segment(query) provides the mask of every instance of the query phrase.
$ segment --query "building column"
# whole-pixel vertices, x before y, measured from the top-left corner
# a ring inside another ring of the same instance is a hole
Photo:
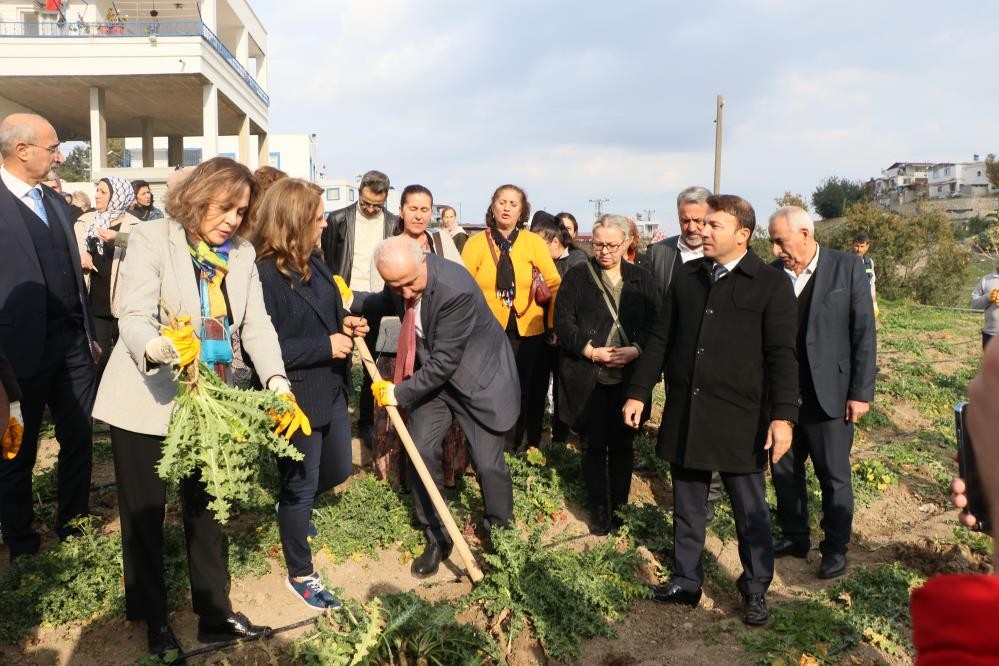
[[[214,33],[218,36],[217,23],[217,4],[216,0],[200,0],[200,12],[202,23],[210,29]]]
[[[256,65],[256,74],[254,78],[263,90],[267,91],[267,57],[262,54],[255,57]]]
[[[240,124],[240,128],[238,138],[238,153],[237,157],[239,162],[250,168],[250,121],[249,116],[243,114]],[[263,166],[262,163],[257,166]]]
[[[107,166],[107,153],[108,149],[107,136],[107,127],[105,113],[105,89],[97,87],[90,87],[90,135],[91,157],[91,179],[96,178]]]
[[[266,166],[270,164],[269,149],[269,135],[265,132],[261,132],[258,136],[258,167]]]
[[[167,160],[169,168],[183,165],[184,151],[184,140],[183,136],[171,135],[168,138]]]
[[[202,159],[209,159],[218,155],[218,129],[219,125],[218,94],[217,87],[211,83],[205,83],[203,87],[203,150]]]
[[[238,62],[249,71],[249,38],[248,31],[243,27],[239,27],[235,36],[235,49],[234,54]]]
[[[155,166],[154,161],[155,157],[154,146],[153,121],[150,117],[141,117],[142,137],[142,160],[143,168],[150,168]]]

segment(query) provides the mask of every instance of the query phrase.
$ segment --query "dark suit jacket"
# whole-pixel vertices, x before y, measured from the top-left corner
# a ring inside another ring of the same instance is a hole
[[[355,228],[358,204],[354,203],[346,208],[331,212],[327,218],[327,227],[323,230],[321,241],[323,256],[327,266],[332,274],[342,276],[348,285],[350,285],[355,238]],[[399,217],[383,208],[384,218],[383,238],[387,238],[393,235]],[[368,271],[368,266],[362,268]]]
[[[29,231],[26,227],[19,207],[23,206],[0,179],[0,342],[18,377],[30,377],[38,372],[42,362],[47,335],[46,284]],[[84,317],[86,334],[91,342],[94,338],[93,323],[83,275],[77,242],[65,202],[57,192],[43,185],[44,195],[56,213],[56,219],[48,221],[54,232],[64,234],[72,264],[69,268],[74,275]]]
[[[796,303],[791,283],[782,271],[767,265],[750,250],[730,274],[712,285],[709,273],[712,262],[703,258],[676,267],[661,313],[633,375],[627,397],[645,401],[656,381],[665,356],[667,400],[658,440],[658,453],[669,461],[693,469],[741,473],[761,472],[766,466],[767,457],[758,434],[762,410],[766,419],[798,419],[798,367],[795,359]]]
[[[420,316],[424,343],[416,345],[418,365],[412,377],[401,382],[395,387],[395,396],[400,405],[406,406],[439,394],[451,405],[457,405],[491,431],[503,433],[515,424],[520,411],[520,388],[515,359],[506,334],[488,307],[481,290],[463,266],[429,253],[426,257],[428,278],[422,297]],[[351,311],[373,317],[404,314],[404,301],[387,288],[380,292],[367,293],[355,292]]]
[[[808,364],[819,405],[829,418],[843,418],[847,400],[871,402],[875,395],[876,329],[869,280],[862,262],[858,256],[828,248],[821,247],[814,276],[813,293],[806,325],[805,358],[799,357],[799,362]],[[783,271],[783,264],[778,260],[773,265]]]
[[[679,236],[677,235],[655,243],[648,248],[648,267],[655,277],[656,281],[663,293],[667,290],[671,281],[674,269],[677,262]]]
[[[343,317],[347,314],[343,307],[340,295],[332,280],[328,269],[320,258],[316,256],[311,259],[312,278],[318,284],[306,286],[290,279],[279,271],[273,259],[260,260],[257,266],[263,291],[265,306],[278,336],[284,365],[296,400],[314,425],[325,425],[331,421],[333,402],[339,390],[346,386],[349,394],[349,359],[333,359],[329,336],[342,330]]]

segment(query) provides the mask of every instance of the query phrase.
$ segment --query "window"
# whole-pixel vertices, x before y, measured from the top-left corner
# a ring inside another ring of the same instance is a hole
[[[340,192],[339,188],[326,188],[326,201],[340,201]]]
[[[202,148],[185,148],[183,154],[183,166],[194,166],[198,164],[202,161]]]
[[[236,159],[235,153],[229,152],[224,152],[218,154],[220,155],[218,156],[232,159]]]
[[[349,201],[353,202],[355,199],[355,192],[352,188],[349,191]]]
[[[280,152],[269,152],[269,158],[270,166],[279,169],[281,168],[281,156]]]

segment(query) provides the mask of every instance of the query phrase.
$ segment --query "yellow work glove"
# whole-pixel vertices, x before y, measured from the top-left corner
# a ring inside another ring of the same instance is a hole
[[[880,314],[879,308],[877,302],[874,302],[873,305],[874,314],[875,318],[879,318],[879,314]]]
[[[176,349],[180,357],[177,365],[184,367],[199,359],[201,342],[195,333],[189,316],[180,316],[171,325],[163,329],[162,336],[169,339]]]
[[[21,446],[23,435],[23,420],[19,402],[14,402],[10,404],[10,417],[2,436],[0,439],[0,450],[2,450],[2,457],[6,460],[11,460],[15,458]]]
[[[283,436],[289,441],[299,429],[306,436],[310,436],[312,432],[310,421],[307,416],[298,405],[294,395],[290,393],[285,393],[278,396],[288,404],[288,409],[282,412],[272,410],[269,413],[275,424],[274,434]]]
[[[990,292],[989,299],[994,305],[999,305],[999,289],[994,289]]]
[[[381,407],[390,406],[398,406],[394,393],[394,384],[386,380],[381,380],[372,383],[372,392],[376,403]]]
[[[342,302],[345,308],[349,308],[350,305],[353,299],[353,293],[341,275],[333,275],[332,278],[341,296]]]

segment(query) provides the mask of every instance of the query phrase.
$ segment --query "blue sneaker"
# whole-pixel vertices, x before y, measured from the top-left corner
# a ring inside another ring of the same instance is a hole
[[[315,573],[299,580],[292,577],[286,579],[288,588],[309,607],[316,611],[339,610],[342,606],[342,602],[335,597],[330,591],[326,589],[318,574]]]
[[[308,525],[306,539],[310,541],[318,536],[318,531],[314,523],[310,520]],[[279,513],[279,508],[280,504],[279,502],[275,504],[275,511]]]

